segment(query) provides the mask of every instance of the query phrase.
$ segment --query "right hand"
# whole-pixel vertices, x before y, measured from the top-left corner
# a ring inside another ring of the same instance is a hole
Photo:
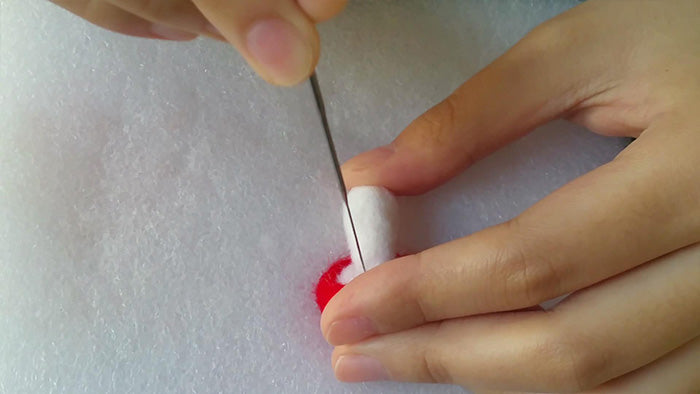
[[[51,0],[56,4],[97,25],[116,32],[134,36],[184,41],[203,35],[229,42],[237,49],[258,74],[270,83],[287,86],[296,84],[304,80],[313,72],[320,54],[320,42],[315,24],[333,17],[343,9],[347,0]]]

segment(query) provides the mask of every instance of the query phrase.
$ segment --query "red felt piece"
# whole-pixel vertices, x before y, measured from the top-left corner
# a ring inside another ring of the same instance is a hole
[[[340,259],[333,263],[329,268],[320,278],[315,290],[316,302],[321,312],[323,311],[330,299],[344,287],[344,284],[339,283],[338,278],[344,268],[351,264],[351,256],[340,258]]]

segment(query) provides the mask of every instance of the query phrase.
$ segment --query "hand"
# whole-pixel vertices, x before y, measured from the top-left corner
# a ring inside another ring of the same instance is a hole
[[[307,78],[312,72],[319,58],[320,44],[315,23],[329,19],[339,13],[347,0],[236,0],[232,1],[212,0],[51,0],[56,4],[99,26],[124,34],[142,37],[176,40],[190,40],[202,35],[227,41],[234,45],[248,62],[263,78],[272,83],[282,85],[293,85]]]
[[[603,135],[638,137],[615,160],[564,186],[512,220],[455,241],[381,265],[352,281],[327,305],[320,324],[327,341],[336,347],[332,359],[337,378],[344,381],[383,380],[455,383],[475,390],[693,393],[700,389],[700,212],[700,3],[696,0],[658,1],[589,1],[534,29],[519,43],[414,122],[392,144],[357,156],[342,167],[348,185],[381,185],[399,194],[420,194],[448,180],[474,162],[552,118],[566,118]],[[537,304],[568,293],[574,293],[551,311],[542,311]]]

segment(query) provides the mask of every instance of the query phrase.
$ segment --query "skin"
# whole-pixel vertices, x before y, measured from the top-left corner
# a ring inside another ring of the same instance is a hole
[[[286,86],[294,85],[306,79],[314,69],[320,55],[320,42],[315,24],[331,18],[344,8],[346,0],[51,0],[56,4],[97,25],[113,31],[133,36],[182,41],[191,40],[201,35],[231,43],[259,75],[271,83]]]
[[[344,381],[390,380],[457,384],[478,392],[692,393],[700,391],[700,221],[700,1],[590,0],[534,29],[520,42],[407,127],[392,143],[355,157],[342,167],[348,187],[379,184],[402,196],[423,193],[447,181],[478,160],[551,119],[565,118],[602,135],[636,137],[636,141],[609,163],[565,185],[512,220],[440,246],[384,264],[358,277],[333,298],[322,315],[321,328],[326,340],[335,347],[331,363],[338,378]],[[230,41],[264,78],[278,84],[293,84],[307,77],[318,59],[318,36],[313,24],[339,13],[344,1],[222,0],[167,1],[115,0],[104,1],[62,0],[57,3],[102,26],[133,35],[152,36],[154,21],[194,35],[206,33]],[[541,310],[539,302],[572,293],[552,310]],[[253,55],[249,45],[268,46],[261,62]],[[284,52],[298,44],[302,42],[304,56]],[[261,21],[268,24],[251,39],[249,35]]]

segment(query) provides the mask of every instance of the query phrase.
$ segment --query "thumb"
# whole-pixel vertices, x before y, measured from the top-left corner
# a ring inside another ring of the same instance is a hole
[[[343,165],[342,170],[348,188],[360,185],[373,185],[382,186],[399,195],[423,193],[447,181],[473,163],[538,126],[570,110],[579,103],[603,90],[601,80],[605,72],[594,62],[587,69],[580,56],[573,56],[569,53],[576,48],[561,30],[559,21],[550,21],[532,31],[510,50],[470,79],[443,101],[415,120],[390,144],[356,156]]]
[[[345,0],[302,1],[288,0],[238,0],[234,1],[212,0],[191,0],[201,12],[241,54],[258,74],[271,83],[287,86],[294,85],[307,78],[312,72],[318,60],[320,52],[320,43],[315,22],[327,19],[340,12],[345,4]]]

